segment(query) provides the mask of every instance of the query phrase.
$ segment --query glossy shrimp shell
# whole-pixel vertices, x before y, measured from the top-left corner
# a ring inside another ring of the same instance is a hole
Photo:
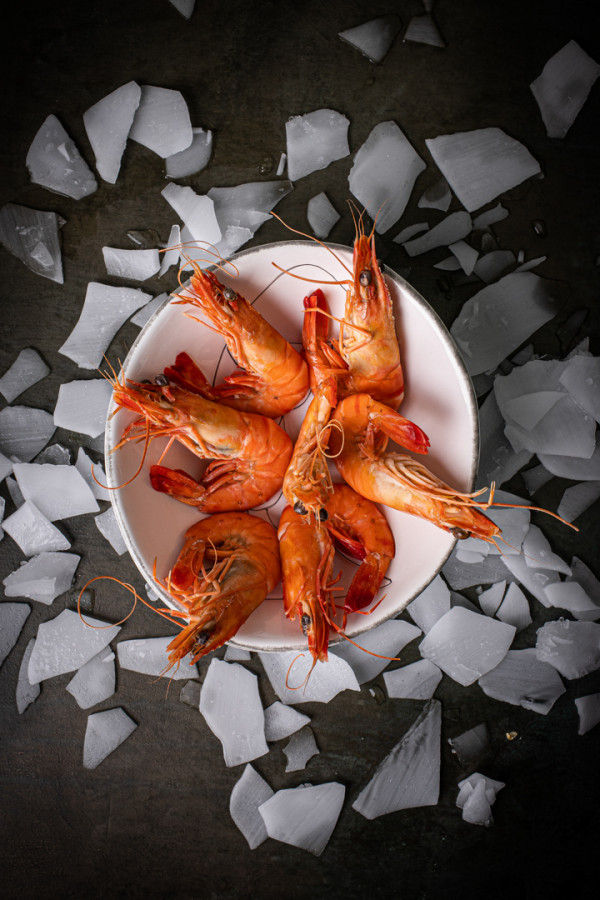
[[[192,263],[194,270],[189,286],[182,289],[177,302],[193,306],[202,312],[211,328],[223,337],[231,354],[240,368],[211,390],[210,397],[236,409],[276,417],[287,413],[303,400],[308,390],[308,368],[303,358],[276,329],[263,318],[256,308],[230,286],[223,285],[212,272],[201,269],[197,263]]]
[[[316,392],[308,408],[295,444],[291,459],[283,481],[283,493],[288,503],[298,512],[318,520],[324,518],[327,505],[333,490],[328,464],[328,425],[331,413],[336,404],[336,383],[334,378],[328,376],[316,388]]]
[[[182,630],[167,647],[170,666],[178,665],[189,653],[191,663],[221,646],[233,637],[241,626],[279,582],[281,574],[277,533],[270,523],[250,513],[227,512],[206,517],[187,530],[181,552],[163,587],[184,610],[171,613],[184,621]]]
[[[345,551],[361,562],[347,591],[344,602],[344,623],[348,613],[363,610],[371,604],[380,587],[395,553],[395,543],[393,534],[383,513],[376,504],[360,495],[348,485],[341,483],[335,483],[328,503],[326,527],[332,537]]]
[[[292,451],[292,442],[284,430],[268,417],[236,410],[205,398],[174,384],[146,384],[130,381],[122,377],[113,379],[113,396],[116,406],[135,412],[138,416],[125,431],[118,447],[131,440],[150,440],[160,436],[176,440],[197,456],[211,461],[200,480],[196,480],[181,470],[173,470],[161,465],[152,466],[150,472],[153,487],[207,513],[235,510],[246,510],[265,503],[280,489]]]
[[[287,505],[280,518],[278,533],[282,571],[284,614],[291,620],[299,619],[302,632],[306,636],[309,650],[314,662],[327,660],[330,630],[329,620],[335,615],[335,608],[331,600],[331,581],[334,552],[333,542],[327,530],[315,519],[300,515]]]
[[[366,498],[404,512],[424,518],[459,538],[472,536],[491,541],[499,534],[499,528],[480,510],[487,507],[486,503],[477,501],[478,494],[463,493],[446,484],[411,455],[387,450],[388,438],[392,438],[412,451],[419,449],[418,428],[416,441],[411,440],[410,429],[406,427],[406,421],[393,410],[385,408],[373,412],[374,401],[366,394],[348,397],[339,404],[332,418],[338,421],[343,432],[343,441],[332,431],[332,443],[339,443],[335,461],[340,473],[347,483]]]

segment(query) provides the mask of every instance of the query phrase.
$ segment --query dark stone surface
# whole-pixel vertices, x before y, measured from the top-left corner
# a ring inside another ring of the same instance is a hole
[[[423,9],[417,0],[367,6],[354,2],[199,2],[189,23],[165,0],[14,4],[4,26],[0,205],[9,201],[58,212],[67,222],[62,230],[64,286],[36,277],[2,249],[0,373],[25,345],[37,348],[53,372],[17,401],[53,411],[60,383],[84,376],[59,350],[78,318],[88,280],[118,283],[105,275],[101,245],[128,246],[126,231],[153,227],[165,241],[174,215],[159,194],[164,182],[163,161],[138,145],[129,144],[118,181],[82,201],[67,200],[30,183],[24,161],[31,141],[46,115],[56,113],[90,165],[94,161],[81,120],[84,110],[127,80],[182,90],[195,124],[215,131],[214,156],[207,170],[184,181],[199,191],[272,177],[284,147],[287,117],[328,106],[349,116],[352,155],[379,121],[395,119],[428,164],[401,223],[378,240],[380,256],[422,292],[448,325],[477,286],[450,278],[451,290],[439,290],[440,273],[432,267],[445,250],[410,260],[392,238],[404,224],[436,217],[416,208],[418,197],[438,176],[424,144],[426,137],[485,126],[499,126],[526,145],[542,166],[545,178],[525,183],[503,199],[511,215],[494,229],[501,247],[549,257],[539,272],[561,284],[564,300],[558,316],[533,337],[537,354],[562,355],[561,329],[575,310],[589,311],[569,345],[589,334],[593,353],[600,353],[599,333],[598,84],[564,141],[548,139],[529,86],[549,57],[572,38],[600,61],[595,3],[439,1],[434,9],[447,49],[395,41],[382,65],[374,65],[338,39],[337,32],[393,10],[406,22]],[[64,690],[70,675],[53,679],[22,717],[17,714],[13,695],[22,653],[41,621],[73,602],[71,594],[57,599],[51,609],[35,603],[18,643],[0,670],[1,892],[5,898],[137,898],[364,897],[440,900],[447,897],[592,897],[597,886],[599,729],[578,737],[574,697],[599,687],[588,679],[572,683],[547,717],[487,699],[477,685],[466,689],[444,677],[436,694],[443,703],[442,791],[437,807],[403,811],[369,822],[350,807],[372,770],[419,714],[422,702],[389,700],[379,705],[366,691],[341,695],[329,705],[307,704],[320,752],[303,772],[287,777],[280,743],[254,765],[274,789],[336,779],[347,785],[347,798],[334,835],[321,858],[270,840],[251,853],[229,816],[229,795],[242,770],[224,766],[221,747],[197,712],[179,701],[180,686],[119,670],[117,694],[98,708],[123,707],[139,726],[127,743],[91,773],[81,767],[86,714]],[[496,824],[490,830],[466,825],[455,806],[458,780],[464,776],[446,740],[485,720],[493,740],[484,773],[507,782],[494,807]],[[346,206],[351,156],[299,182],[277,210],[290,223],[305,230],[307,199],[324,189],[343,215],[329,239],[351,244],[354,226]],[[62,523],[81,559],[75,586],[106,572],[144,587],[128,556],[118,559],[88,516]],[[546,518],[542,525],[555,550],[568,560],[575,553],[598,572],[598,507],[581,517],[579,535]],[[114,621],[126,614],[130,601],[115,588],[97,589],[94,612]],[[140,609],[121,631],[121,639],[168,633],[168,624]],[[0,546],[0,578],[16,568],[23,556],[7,535]],[[127,323],[110,346],[110,360],[123,358],[138,329]],[[567,483],[557,478],[537,494],[535,501],[554,510]],[[548,613],[532,600],[534,619],[517,646],[531,645]],[[281,225],[273,220],[259,229],[255,244],[282,239]],[[265,704],[275,698],[257,660],[252,661]],[[76,451],[79,436],[58,430],[55,438]],[[536,235],[533,222],[543,219],[548,236]],[[166,288],[157,279],[147,284],[157,294]],[[518,475],[510,487],[523,491]],[[417,658],[416,646],[403,659]]]

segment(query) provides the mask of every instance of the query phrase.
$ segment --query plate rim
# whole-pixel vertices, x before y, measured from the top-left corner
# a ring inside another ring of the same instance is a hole
[[[480,425],[477,400],[473,384],[454,338],[440,316],[422,294],[402,276],[389,266],[381,263],[383,274],[395,281],[399,288],[409,295],[411,302],[415,303],[444,338],[444,342],[452,357],[453,365],[461,375],[464,389],[463,394],[472,425],[471,438],[471,459],[467,490],[472,491],[476,482],[480,449]],[[107,415],[104,445],[107,484],[111,490],[111,505],[129,554],[139,573],[165,603],[173,609],[182,609],[161,588],[150,575],[132,536],[119,501],[117,490],[113,484],[114,468],[112,461],[112,420],[117,410],[111,394]],[[400,610],[392,610],[385,619],[372,626],[364,616],[364,624],[356,624],[349,635],[353,640],[373,628],[401,615],[407,607],[438,575],[453,551],[457,541],[456,537],[450,544],[447,552],[436,568],[412,594]],[[125,372],[139,345],[180,289],[176,289],[169,293],[140,330],[121,365],[121,371]],[[281,247],[304,246],[315,249],[315,241],[293,239],[285,241],[268,242],[241,250],[229,256],[224,262],[229,263],[262,251],[270,251]],[[294,650],[306,650],[306,641],[302,634],[297,640],[286,642],[285,646],[256,646],[234,636],[225,643],[254,652],[288,652]],[[353,252],[352,246],[332,242],[318,241],[317,246],[335,251]],[[335,633],[330,636],[329,647],[340,645],[346,638]],[[215,271],[218,267],[216,263],[205,267],[209,271]],[[180,286],[185,289],[187,281]]]

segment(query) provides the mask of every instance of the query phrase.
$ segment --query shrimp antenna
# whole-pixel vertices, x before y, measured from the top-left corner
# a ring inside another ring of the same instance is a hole
[[[272,209],[269,214],[277,219],[285,227],[292,232],[312,241],[322,247],[329,252],[349,275],[351,279],[353,275],[352,271],[332,249],[326,244],[315,236],[303,232],[289,225],[277,214]],[[330,284],[345,284],[345,281],[335,281]],[[275,267],[283,271],[277,264],[273,263]],[[311,279],[303,279],[301,280],[311,281]],[[296,275],[297,278],[302,277]],[[327,282],[319,282],[322,283],[329,283]]]

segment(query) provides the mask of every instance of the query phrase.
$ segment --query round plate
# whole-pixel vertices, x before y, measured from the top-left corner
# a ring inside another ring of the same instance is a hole
[[[393,302],[406,386],[401,413],[421,426],[430,438],[431,447],[425,463],[437,475],[463,492],[473,488],[479,448],[477,407],[471,383],[452,338],[429,304],[402,278],[388,269],[384,270]],[[235,254],[227,268],[232,276],[218,275],[249,301],[295,346],[300,349],[304,298],[315,286],[278,270],[272,263],[296,275],[325,282],[344,279],[352,265],[352,249],[334,244],[326,248],[307,241],[292,241],[265,245]],[[176,605],[153,579],[154,565],[159,579],[165,578],[181,550],[185,530],[201,517],[197,510],[151,488],[148,472],[164,450],[166,438],[151,442],[141,473],[128,485],[112,492],[112,503],[129,552],[143,577],[172,608]],[[396,552],[380,594],[386,597],[370,615],[351,614],[345,632],[353,637],[400,613],[438,573],[456,541],[452,536],[425,520],[384,507],[384,511],[395,537]],[[159,308],[137,337],[123,365],[125,377],[137,381],[154,378],[184,350],[202,367],[206,377],[216,383],[236,368],[220,336],[186,316],[186,311],[199,316],[198,309],[169,301]],[[232,643],[256,651],[302,649],[307,646],[297,621],[291,622],[284,617],[280,584],[239,630]],[[106,433],[107,482],[112,488],[125,483],[137,471],[144,443],[130,443],[111,453],[134,415],[111,405]],[[171,468],[181,468],[198,478],[205,464],[179,445],[173,444],[162,463]],[[322,286],[334,316],[342,317],[346,294],[342,286]],[[295,440],[311,396],[281,422]],[[276,525],[285,502],[279,494],[257,513]],[[346,580],[356,563],[336,555]]]

